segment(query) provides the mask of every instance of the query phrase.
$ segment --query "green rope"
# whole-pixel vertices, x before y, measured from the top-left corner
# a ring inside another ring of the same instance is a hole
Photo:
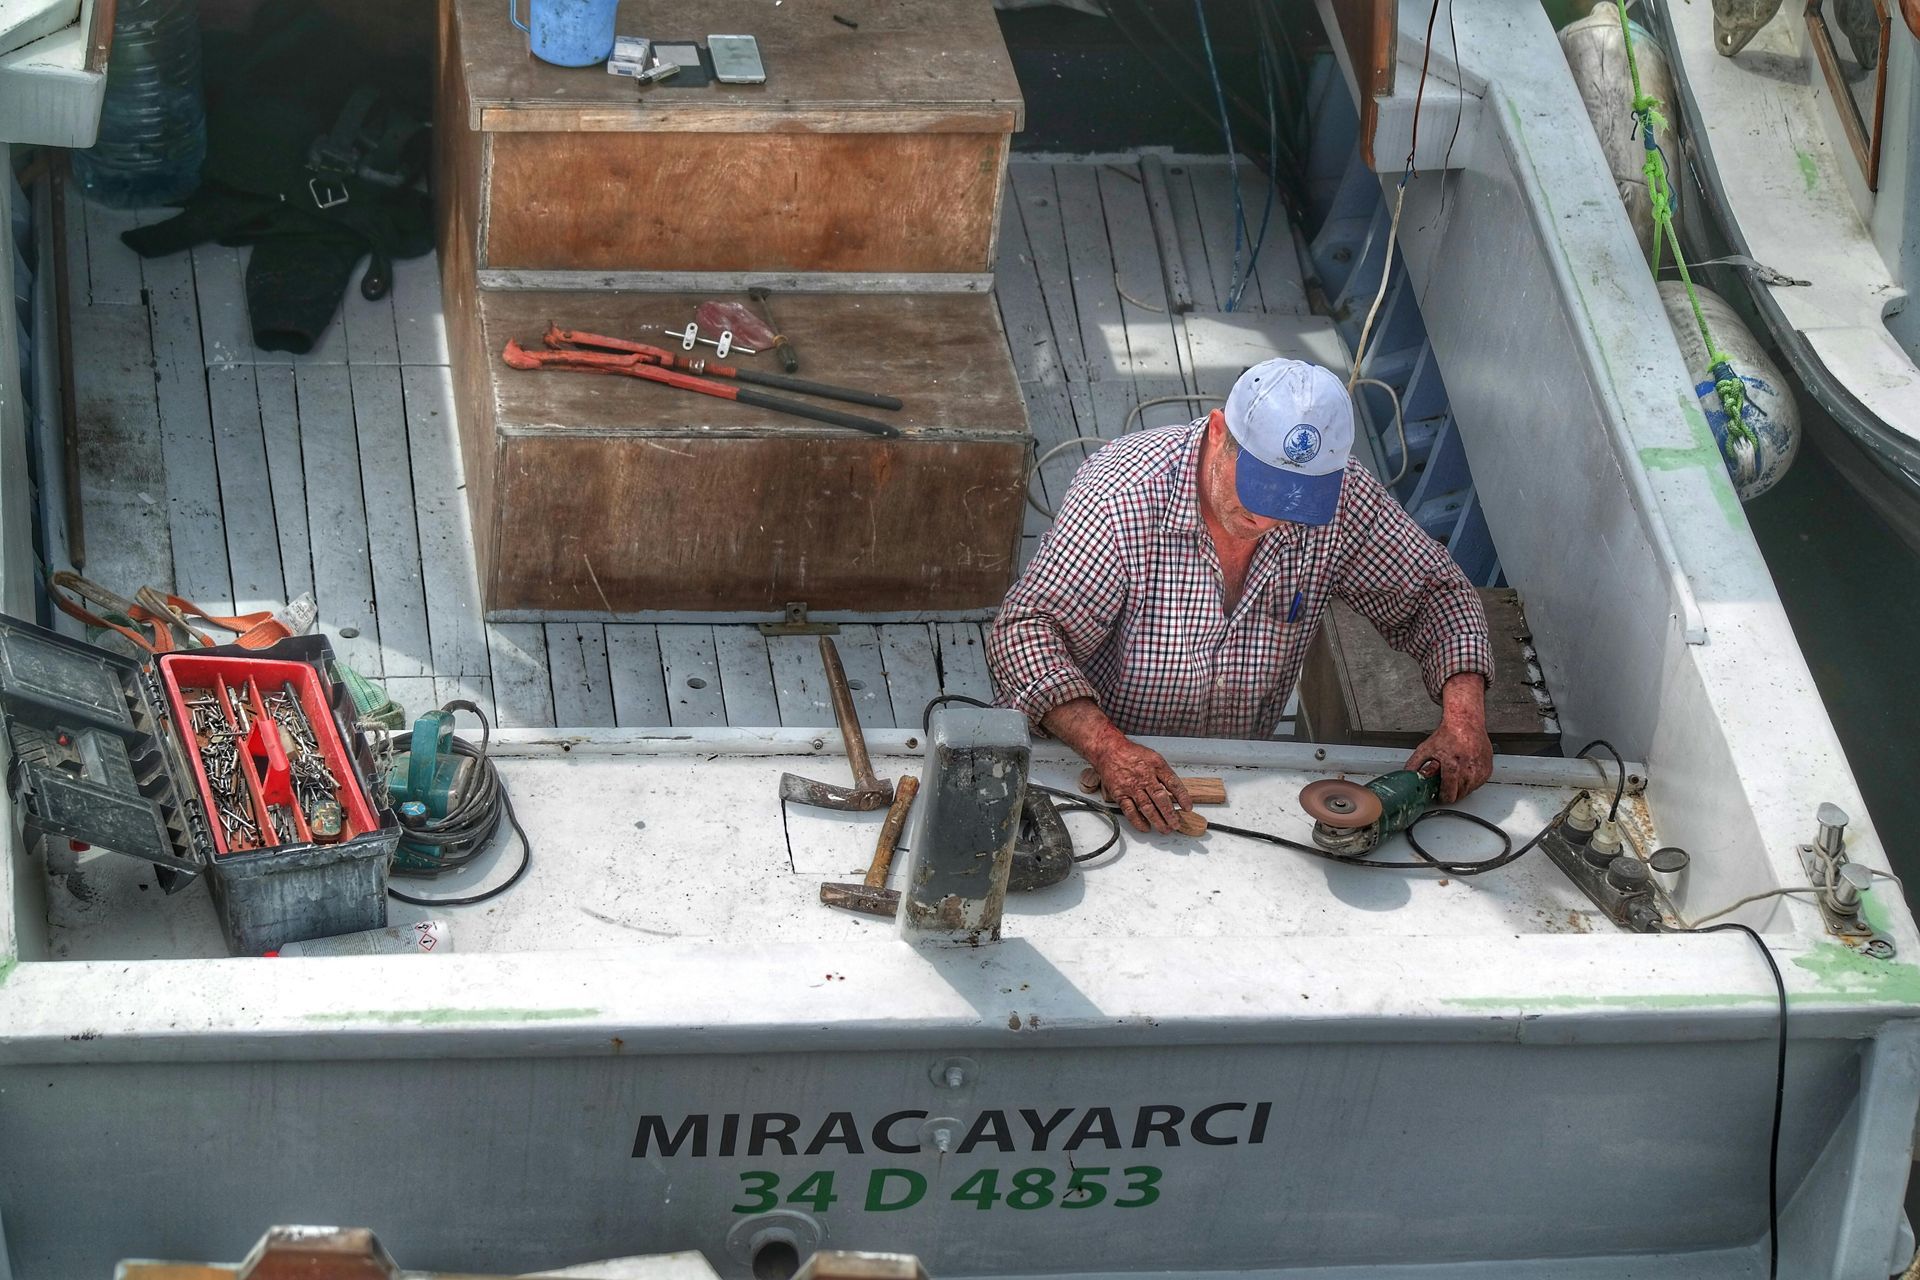
[[[337,682],[345,685],[356,708],[356,720],[379,723],[389,730],[398,731],[406,726],[405,709],[391,698],[382,687],[369,680],[343,662],[335,659],[332,664],[334,677]]]
[[[1615,0],[1623,35],[1633,91],[1632,114],[1636,117],[1645,141],[1644,174],[1646,178],[1655,229],[1652,269],[1658,275],[1663,247],[1669,247],[1707,353],[1708,374],[1714,379],[1715,391],[1727,416],[1727,435],[1751,446],[1757,442],[1744,417],[1745,402],[1744,385],[1715,343],[1689,271],[1672,220],[1671,189],[1662,153],[1655,142],[1656,131],[1667,128],[1659,100],[1643,91],[1625,0]]]

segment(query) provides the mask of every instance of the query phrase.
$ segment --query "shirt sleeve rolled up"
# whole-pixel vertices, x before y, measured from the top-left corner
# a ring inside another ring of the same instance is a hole
[[[1022,712],[1037,730],[1046,713],[1074,699],[1099,697],[1083,670],[1085,663],[1107,642],[1126,596],[1127,574],[1117,534],[1098,499],[1084,499],[1076,489],[1070,489],[1052,526],[1031,563],[1003,602],[987,641],[987,662],[999,702]]]
[[[1346,550],[1335,587],[1336,593],[1377,628],[1391,646],[1418,659],[1429,695],[1438,702],[1443,684],[1453,676],[1471,671],[1491,683],[1494,669],[1487,619],[1476,590],[1441,545],[1425,533],[1375,478],[1356,467],[1349,469],[1347,517],[1355,522],[1356,536]]]

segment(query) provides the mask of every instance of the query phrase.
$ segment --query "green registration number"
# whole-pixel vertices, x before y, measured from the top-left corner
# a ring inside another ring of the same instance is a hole
[[[946,1198],[985,1211],[1000,1206],[1015,1210],[1111,1208],[1136,1210],[1157,1202],[1162,1171],[1154,1166],[1108,1167],[1074,1167],[1064,1179],[1051,1168],[1026,1168],[1008,1172],[993,1168],[981,1169],[963,1180]],[[737,1214],[760,1213],[784,1204],[804,1206],[822,1214],[843,1199],[835,1190],[835,1173],[829,1169],[806,1174],[783,1190],[779,1173],[751,1170],[740,1172],[741,1200],[731,1208]],[[899,1211],[917,1206],[928,1196],[929,1180],[918,1171],[896,1168],[873,1169],[866,1179],[862,1204],[867,1212]]]

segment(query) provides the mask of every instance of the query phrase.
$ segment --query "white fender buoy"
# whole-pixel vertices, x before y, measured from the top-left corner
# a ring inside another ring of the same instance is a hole
[[[1632,114],[1633,92],[1626,48],[1617,10],[1609,3],[1559,31],[1560,43],[1643,253],[1651,257],[1654,233],[1651,202],[1644,172],[1646,150]],[[1656,141],[1665,154],[1670,183],[1678,183],[1680,162],[1673,125],[1676,109],[1673,77],[1664,50],[1638,23],[1633,24],[1634,49],[1644,92],[1659,100],[1668,126],[1656,133]]]
[[[1701,407],[1725,458],[1737,494],[1744,503],[1764,493],[1784,476],[1798,452],[1802,431],[1792,388],[1737,313],[1718,294],[1696,284],[1695,289],[1712,336],[1745,387],[1743,421],[1756,438],[1753,447],[1729,444],[1726,427],[1729,420],[1707,369],[1707,352],[1682,283],[1674,279],[1657,284],[1667,317],[1694,381]]]

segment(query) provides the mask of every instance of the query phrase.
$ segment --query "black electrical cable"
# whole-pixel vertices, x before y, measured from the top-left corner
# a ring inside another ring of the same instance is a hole
[[[388,896],[400,902],[429,908],[467,906],[483,903],[509,890],[524,877],[531,863],[531,843],[519,821],[489,753],[491,726],[484,712],[470,700],[453,700],[440,709],[447,711],[465,710],[479,718],[483,729],[479,747],[457,736],[451,737],[452,752],[471,761],[458,792],[450,798],[447,816],[404,831],[403,840],[433,850],[435,859],[433,866],[412,866],[396,860],[391,874],[411,878],[433,878],[468,865],[490,846],[503,816],[519,840],[522,852],[519,866],[502,884],[476,894],[445,898],[419,898],[388,887]],[[397,754],[411,749],[412,731],[394,735],[390,743]]]
[[[966,695],[956,694],[942,694],[930,699],[923,708],[922,723],[922,733],[930,732],[930,718],[933,711],[939,706],[956,702],[975,707],[990,708],[992,704]]]
[[[1711,933],[1733,931],[1745,934],[1757,947],[1771,974],[1776,990],[1778,1009],[1774,1096],[1769,1142],[1768,1167],[1768,1210],[1769,1280],[1777,1280],[1779,1259],[1779,1208],[1778,1185],[1780,1142],[1784,1104],[1784,1087],[1788,1038],[1788,999],[1783,976],[1775,957],[1759,933],[1747,925],[1729,922],[1697,928],[1682,929],[1660,924],[1654,925],[1658,931],[1668,933]]]
[[[1110,833],[1108,839],[1089,853],[1072,855],[1074,862],[1088,862],[1104,854],[1118,843],[1122,834],[1117,810],[1096,801],[1089,796],[1029,781],[1027,789],[1039,791],[1055,799],[1057,808],[1067,812],[1085,812],[1097,815],[1107,823]]]
[[[1618,773],[1613,799],[1608,814],[1609,820],[1616,819],[1626,783],[1626,773],[1623,760],[1619,751],[1610,743],[1602,739],[1597,739],[1590,742],[1576,753],[1576,757],[1588,757],[1590,752],[1596,747],[1604,748],[1612,757],[1616,764]]]

